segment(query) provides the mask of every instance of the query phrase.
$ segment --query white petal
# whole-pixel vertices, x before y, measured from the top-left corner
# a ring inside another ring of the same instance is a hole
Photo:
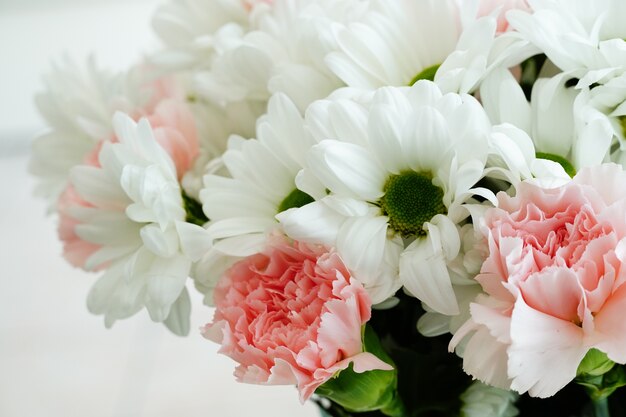
[[[173,305],[168,316],[165,320],[164,323],[168,329],[178,336],[188,336],[190,329],[190,319],[191,307],[190,298],[187,289],[185,288]]]
[[[297,240],[313,243],[319,243],[334,246],[341,226],[346,219],[346,216],[342,215],[328,206],[322,201],[317,201],[299,208],[293,208],[278,214],[276,216],[286,234],[290,237]]]
[[[459,310],[455,295],[451,285],[450,278],[443,253],[434,249],[431,240],[427,237],[416,240],[405,250],[400,259],[400,279],[402,283],[409,292],[422,301],[435,311],[447,315],[454,315],[459,314]]]
[[[177,221],[175,225],[180,241],[181,250],[189,259],[195,262],[202,258],[210,249],[212,245],[212,241],[211,237],[205,228],[197,225],[185,222]]]
[[[178,256],[171,258],[155,258],[151,264],[148,273],[148,277],[146,307],[152,320],[156,322],[160,322],[165,320],[169,314],[172,305],[180,295],[183,290],[190,269],[191,263],[185,256]]]
[[[509,70],[504,68],[493,71],[482,83],[480,90],[481,101],[493,124],[510,123],[531,134],[531,108],[525,97],[522,89]]]
[[[312,148],[307,158],[310,168],[326,187],[335,193],[340,195],[359,198],[368,201],[376,201],[383,195],[382,191],[385,179],[384,170],[373,156],[364,147],[344,142],[325,140]]]
[[[347,267],[354,272],[356,278],[362,282],[366,287],[372,283],[372,278],[377,276],[380,269],[383,258],[386,239],[387,223],[387,217],[353,217],[346,220],[340,229],[337,241],[337,250]]]
[[[173,256],[179,249],[178,235],[174,227],[169,226],[166,230],[162,230],[157,224],[150,224],[143,227],[140,231],[140,235],[146,248],[156,255],[165,258]]]
[[[260,252],[265,248],[266,242],[266,237],[264,233],[257,233],[255,234],[249,234],[226,238],[214,243],[214,248],[219,251],[229,256],[246,257]]]
[[[208,235],[213,239],[219,239],[253,233],[263,233],[275,226],[275,222],[272,218],[260,217],[233,217],[233,218],[216,221],[209,224],[207,231]]]

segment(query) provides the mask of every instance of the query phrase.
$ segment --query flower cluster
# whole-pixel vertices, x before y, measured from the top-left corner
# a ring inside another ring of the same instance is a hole
[[[626,123],[626,8],[621,0],[170,0],[156,12],[153,23],[163,46],[124,73],[110,74],[91,61],[83,68],[68,62],[54,70],[37,102],[51,128],[34,142],[31,170],[40,180],[37,189],[58,216],[65,257],[72,265],[100,274],[88,297],[88,308],[111,324],[146,309],[153,321],[163,323],[176,334],[188,334],[191,284],[216,311],[202,333],[239,364],[234,374],[245,383],[297,385],[302,400],[316,399],[330,416],[373,410],[388,416],[422,415],[417,410],[437,410],[446,415],[512,417],[521,413],[540,415],[530,397],[546,398],[546,417],[581,412],[550,407],[562,394],[585,387],[598,417],[625,406],[611,393],[626,383]]]

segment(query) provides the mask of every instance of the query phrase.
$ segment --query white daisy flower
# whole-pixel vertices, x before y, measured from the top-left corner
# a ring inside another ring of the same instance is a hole
[[[127,72],[111,73],[99,69],[92,58],[83,69],[68,60],[45,78],[47,90],[36,97],[38,109],[49,125],[45,133],[36,138],[32,146],[32,156],[29,169],[40,181],[35,191],[49,200],[51,209],[55,209],[60,195],[66,190],[70,170],[73,166],[92,162],[96,157],[99,147],[103,141],[116,140],[111,120],[116,111],[127,113],[136,120],[142,117],[149,118],[154,128],[158,130],[157,137],[179,143],[179,153],[173,157],[178,165],[191,165],[196,154],[199,140],[202,152],[208,156],[214,157],[222,152],[229,132],[218,135],[221,127],[239,124],[242,112],[237,112],[237,121],[219,114],[222,110],[198,102],[189,104],[184,92],[185,79],[181,77],[157,77],[152,68],[142,65],[131,67]],[[196,141],[196,122],[202,122],[200,132]],[[209,119],[212,124],[211,130],[203,127]],[[186,138],[176,137],[178,127]],[[196,118],[192,112],[198,113]]]
[[[221,104],[243,102],[248,103],[249,107],[257,110],[257,117],[266,112],[266,102],[273,93],[282,92],[288,95],[302,112],[314,99],[323,98],[343,85],[324,64],[323,58],[331,50],[333,43],[331,28],[335,22],[341,22],[359,14],[359,10],[365,7],[367,3],[359,0],[277,0],[268,5],[260,5],[255,8],[250,20],[251,29],[229,27],[221,30],[215,38],[215,52],[208,70],[198,72],[196,77],[198,93],[210,101]]]
[[[327,66],[348,86],[364,89],[374,89],[384,86],[408,86],[420,79],[428,79],[432,80],[437,69],[454,49],[462,29],[457,4],[452,0],[400,0],[391,2],[382,0],[371,0],[368,12],[355,21],[344,25],[338,25],[334,28],[337,49],[326,57]]]
[[[511,11],[506,15],[511,26],[525,38],[541,50],[558,67],[572,76],[580,78],[579,86],[588,86],[598,82],[602,83],[615,76],[623,73],[626,66],[626,40],[626,29],[623,23],[626,19],[626,4],[621,0],[527,0],[533,12]]]
[[[613,161],[626,166],[626,73],[613,78],[604,84],[599,85],[592,88],[583,88],[574,105],[574,113],[577,132],[579,136],[580,154],[585,156],[585,166],[597,165],[604,162]]]
[[[458,314],[459,310],[453,289],[447,264],[458,256],[461,244],[457,225],[468,216],[462,205],[477,193],[493,198],[486,190],[473,188],[483,176],[493,128],[480,104],[472,96],[449,94],[444,96],[433,82],[420,81],[411,88],[383,88],[378,90],[369,106],[346,100],[316,102],[307,110],[306,119],[319,143],[311,149],[307,158],[308,166],[299,177],[299,187],[313,195],[320,193],[308,185],[311,177],[317,178],[331,195],[299,209],[290,210],[277,216],[288,235],[298,240],[315,241],[324,238],[333,241],[347,266],[358,276],[371,277],[365,285],[376,304],[393,295],[400,284],[435,311],[448,315]],[[399,270],[399,281],[390,264]]]
[[[249,12],[251,8],[249,2],[242,0],[171,0],[156,11],[152,23],[154,30],[166,47],[149,58],[156,65],[169,70],[193,69],[206,68],[210,66],[214,52],[217,33],[221,30],[245,30],[248,26]]]
[[[69,172],[72,167],[83,162],[86,155],[93,150],[99,140],[109,137],[112,133],[111,118],[116,110],[127,111],[131,106],[126,98],[126,83],[123,74],[113,74],[98,68],[93,58],[82,68],[68,60],[57,66],[44,79],[46,91],[36,96],[36,103],[39,111],[49,125],[49,129],[35,139],[32,149],[32,156],[29,169],[37,177],[38,183],[36,193],[47,199],[53,209],[59,196],[66,186]]]
[[[292,207],[298,207],[313,200],[310,196],[296,188],[295,179],[305,162],[305,153],[315,142],[309,133],[305,130],[301,114],[288,97],[282,94],[276,94],[268,104],[268,113],[257,121],[257,138],[248,140],[235,136],[230,138],[228,149],[223,155],[222,160],[231,177],[208,175],[204,178],[204,187],[200,193],[204,212],[211,221],[208,227],[208,232],[215,241],[214,249],[231,256],[248,256],[258,252],[264,247],[267,231],[277,226],[274,216],[278,213]]]
[[[570,78],[564,72],[550,78],[538,78],[533,85],[530,101],[527,100],[521,86],[509,70],[500,68],[496,70],[485,79],[480,88],[481,101],[493,124],[509,123],[524,130],[532,138],[538,159],[531,164],[533,176],[547,178],[551,176],[558,182],[559,178],[567,181],[579,168],[592,164],[601,162],[594,157],[595,151],[588,148],[584,132],[579,132],[575,125],[574,114],[576,101],[581,91],[569,85]],[[554,163],[561,164],[567,176]]]
[[[192,261],[199,259],[208,248],[203,228],[185,222],[186,213],[174,161],[157,142],[148,121],[143,118],[137,125],[126,115],[117,113],[113,123],[119,143],[104,142],[98,154],[98,163],[94,166],[85,165],[74,167],[71,172],[71,182],[80,201],[66,210],[77,223],[73,231],[83,242],[97,247],[86,260],[85,267],[92,270],[105,269],[104,273],[92,288],[88,298],[88,307],[93,313],[105,315],[105,325],[110,326],[117,320],[129,317],[145,307],[154,321],[163,322],[176,333],[183,334],[189,331],[189,301],[185,285]]]
[[[498,31],[499,23],[497,14],[492,14],[480,17],[476,14],[478,10],[471,7],[477,6],[477,2],[465,2],[461,8],[463,21],[463,31],[455,48],[443,62],[439,68],[434,79],[442,90],[446,92],[468,93],[476,90],[484,79],[493,71],[499,68],[511,68],[539,52],[537,48],[514,32],[501,33]],[[507,16],[512,12],[508,11]]]

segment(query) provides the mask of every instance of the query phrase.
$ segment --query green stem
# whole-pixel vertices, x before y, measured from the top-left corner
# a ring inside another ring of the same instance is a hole
[[[604,398],[600,398],[593,401],[594,407],[594,411],[595,417],[610,417],[610,414],[608,404],[608,397],[602,397]]]

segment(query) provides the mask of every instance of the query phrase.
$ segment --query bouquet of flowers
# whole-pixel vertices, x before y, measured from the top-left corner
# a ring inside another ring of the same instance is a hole
[[[324,416],[454,416],[485,417],[626,416],[626,330],[626,1],[612,0],[170,0],[154,14],[153,25],[163,44],[123,73],[107,73],[92,60],[83,66],[65,61],[46,77],[47,90],[36,98],[50,129],[34,142],[31,172],[39,178],[38,190],[56,215],[68,262],[98,276],[87,298],[88,309],[110,326],[145,309],[153,320],[181,336],[189,333],[190,290],[200,291],[215,314],[201,332],[236,362],[235,377],[243,383],[296,385],[301,401],[315,400]]]

